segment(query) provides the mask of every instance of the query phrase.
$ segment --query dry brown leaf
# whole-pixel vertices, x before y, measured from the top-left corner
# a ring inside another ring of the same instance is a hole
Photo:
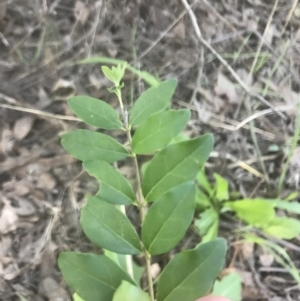
[[[15,140],[13,132],[8,128],[4,128],[2,132],[0,147],[0,150],[5,154],[9,154],[13,149],[15,145],[16,140]]]
[[[81,1],[76,1],[74,9],[74,15],[77,20],[78,21],[82,23],[80,24],[85,24],[87,20],[89,15],[89,11],[85,4]]]
[[[11,206],[9,201],[5,198],[3,197],[4,206],[2,209],[0,216],[0,233],[5,234],[16,230],[17,228],[18,216],[15,211],[13,207]]]
[[[43,173],[39,178],[39,187],[40,187],[49,191],[52,191],[55,187],[57,183],[55,179],[52,175],[48,173]]]
[[[39,85],[37,94],[39,101],[35,104],[38,109],[43,109],[50,105],[52,101],[51,100],[48,94],[42,86],[40,86]]]
[[[39,290],[40,294],[41,294],[48,298],[49,301],[61,301],[66,300],[68,299],[68,295],[66,291],[51,277],[46,277],[48,278],[43,279],[39,285]]]
[[[280,32],[276,29],[276,25],[275,24],[271,24],[269,27],[269,28],[265,37],[265,42],[270,45],[272,45],[273,39],[274,37],[278,37],[280,36]]]
[[[126,164],[119,168],[119,170],[121,173],[122,174],[128,179],[132,179],[134,177],[135,173],[134,168],[131,166]]]
[[[254,243],[250,242],[244,242],[241,246],[243,257],[246,259],[248,259],[252,257],[254,252]]]
[[[220,96],[222,95],[226,95],[230,103],[238,103],[240,100],[240,98],[233,83],[225,76],[220,72],[218,73],[217,84],[215,90],[216,94]]]
[[[67,80],[61,79],[59,79],[54,85],[52,89],[52,90],[54,97],[55,100],[65,100],[72,96],[74,96],[76,92],[76,87],[73,82]]]
[[[151,263],[150,271],[152,279],[156,279],[159,274],[160,274],[161,270],[161,269],[158,263],[153,263],[152,265]]]
[[[216,112],[219,112],[225,105],[224,100],[223,100],[219,97],[213,94],[211,91],[203,89],[202,87],[198,87],[197,91],[202,95],[204,96],[206,100],[207,100],[213,105],[214,105]],[[203,116],[202,112],[203,113],[202,111],[200,115],[199,113],[199,118],[202,119],[200,120],[205,119],[207,123],[207,121],[205,117],[205,113]],[[207,113],[206,115],[208,115]],[[205,109],[204,110],[205,112]],[[209,117],[210,119],[210,116]]]
[[[262,266],[266,267],[270,267],[273,263],[274,261],[274,257],[270,253],[264,252],[264,253],[259,255],[259,260]]]
[[[94,74],[89,74],[89,80],[92,86],[94,86],[98,92],[100,90],[102,86],[102,82],[101,82],[100,78],[99,78]]]
[[[12,280],[18,276],[19,276],[20,272],[20,270],[16,265],[15,263],[9,263],[5,268],[3,272],[3,278],[8,281]]]
[[[30,183],[24,180],[25,181],[17,181],[14,180],[10,181],[3,183],[3,190],[5,194],[7,197],[18,196],[24,196],[30,192],[30,188],[28,188],[32,185]]]
[[[45,47],[44,52],[44,64],[46,68],[47,68],[50,73],[56,74],[57,67],[54,54],[52,52],[50,47]]]
[[[14,133],[15,138],[20,141],[21,140],[25,138],[31,130],[35,119],[33,115],[29,115],[17,120],[14,125],[13,131]]]
[[[1,260],[5,257],[6,257],[11,247],[12,239],[10,235],[1,235],[0,244],[0,260]]]
[[[36,209],[34,205],[28,199],[22,198],[15,198],[14,201],[14,212],[19,216],[23,217],[33,215],[36,211]]]
[[[182,40],[185,40],[186,34],[185,29],[185,25],[183,21],[179,21],[181,22],[177,22],[179,23],[174,27],[173,32],[175,36],[176,37],[177,37]]]
[[[283,98],[287,105],[294,105],[296,109],[292,109],[285,112],[288,114],[294,116],[296,113],[297,112],[296,107],[298,103],[300,98],[299,94],[295,92],[287,85],[278,90],[280,91]]]

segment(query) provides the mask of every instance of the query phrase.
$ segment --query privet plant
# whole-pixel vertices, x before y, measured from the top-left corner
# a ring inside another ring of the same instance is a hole
[[[59,255],[58,264],[67,283],[75,291],[74,300],[95,301],[193,301],[209,292],[224,263],[226,244],[224,240],[219,238],[206,243],[200,244],[193,249],[183,251],[173,257],[159,276],[157,283],[153,284],[150,268],[152,256],[166,253],[175,247],[184,236],[194,216],[196,192],[195,180],[213,147],[213,138],[210,134],[180,142],[175,139],[183,130],[190,117],[190,110],[173,110],[169,108],[171,99],[177,84],[176,80],[168,80],[143,92],[129,111],[124,107],[121,92],[123,86],[122,79],[127,65],[123,64],[113,68],[102,67],[103,74],[114,84],[109,92],[115,93],[119,101],[121,116],[106,102],[86,96],[76,96],[69,99],[68,103],[73,112],[83,121],[100,129],[123,131],[127,139],[123,145],[108,135],[100,132],[81,129],[64,134],[61,141],[64,148],[76,158],[83,162],[83,168],[100,182],[99,192],[94,196],[88,195],[86,204],[81,213],[80,222],[84,232],[89,239],[104,250],[104,255],[73,252],[64,252]],[[116,162],[131,157],[135,172],[135,182],[133,186],[118,170]],[[144,258],[148,285],[142,290],[136,273],[137,267],[133,260],[132,255],[138,255]],[[136,230],[126,215],[127,206],[135,206],[139,213],[140,224]],[[141,172],[137,156],[154,155]]]

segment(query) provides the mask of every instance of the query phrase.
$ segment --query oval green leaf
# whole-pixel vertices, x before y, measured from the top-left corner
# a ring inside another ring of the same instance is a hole
[[[213,136],[207,133],[206,135],[193,139],[170,145],[165,148],[157,154],[154,157],[150,162],[145,172],[145,175],[142,184],[143,193],[147,201],[156,201],[159,197],[172,188],[186,182],[194,180],[213,148]]]
[[[121,122],[117,113],[110,105],[103,101],[98,99],[87,96],[75,96],[68,99],[68,104],[76,116],[83,120],[85,123],[104,129],[122,129],[123,127]]]
[[[272,201],[272,202],[276,208],[279,208],[287,211],[291,213],[293,213],[300,214],[300,203],[296,202],[291,202],[284,200],[276,199]]]
[[[228,186],[229,184],[227,180],[218,174],[216,173],[214,173],[214,177],[216,182],[215,185],[215,187],[216,191],[215,196],[218,201],[222,201],[227,200],[229,199]]]
[[[84,232],[91,241],[101,247],[120,254],[139,254],[141,250],[139,238],[134,228],[128,218],[112,205],[96,197],[88,196],[88,201],[86,206],[82,209],[80,221]]]
[[[221,269],[222,269],[224,263],[226,251],[226,243],[224,239],[217,239],[207,243],[201,244],[196,248],[192,250],[184,251],[174,256],[163,271],[159,278],[157,290],[157,301],[176,301],[180,300],[189,301],[194,301],[198,298],[203,296],[208,293]]]
[[[114,295],[112,301],[150,301],[150,296],[146,293],[140,288],[127,281],[123,280],[121,285],[117,290]]]
[[[96,196],[112,204],[123,204],[125,205],[133,203],[135,198],[133,189],[127,179],[116,169],[106,162],[99,160],[93,161],[87,161],[83,162],[83,168],[92,176],[93,176],[100,181],[100,189]]]
[[[298,236],[299,236],[300,230],[300,221],[297,220],[293,218],[285,217],[275,217],[274,219],[269,222],[267,226],[263,228],[264,232],[270,235],[279,239],[292,239]]]
[[[133,280],[129,276],[125,271],[120,268],[117,264],[107,257],[103,255],[90,254],[86,254],[74,252],[64,252],[59,255],[58,261],[58,265],[66,282],[78,295],[86,301],[103,301],[112,300],[113,296],[115,292],[124,280],[134,284]]]
[[[137,154],[145,154],[154,152],[164,147],[176,136],[182,131],[188,121],[190,117],[190,112],[187,108],[183,110],[169,110],[164,112],[160,112],[151,116],[143,123],[138,127],[133,137],[132,142],[133,151]]]
[[[170,190],[155,202],[149,209],[142,227],[142,240],[146,248],[150,254],[155,255],[165,253],[175,247],[184,236],[194,216],[195,205],[196,185],[192,182],[188,182]]]
[[[222,296],[227,298],[232,301],[241,301],[242,299],[242,279],[238,272],[234,272],[227,275],[220,280],[221,281],[217,280],[214,285],[212,294],[216,296]]]
[[[72,154],[76,158],[82,161],[95,160],[99,159],[105,161],[109,163],[123,159],[129,155],[128,151],[119,143],[114,139],[107,135],[101,133],[85,130],[80,129],[62,135],[61,143],[65,150]]]
[[[135,103],[130,113],[130,125],[137,126],[144,122],[145,120],[153,114],[159,112],[163,110],[168,106],[176,88],[177,84],[177,80],[173,79],[161,83],[157,86],[148,89],[142,93]]]
[[[224,207],[233,210],[241,220],[243,220],[253,226],[258,227],[262,227],[266,226],[269,222],[275,218],[274,204],[270,201],[262,199],[246,199],[242,200],[238,200],[233,202],[228,202],[224,203]]]

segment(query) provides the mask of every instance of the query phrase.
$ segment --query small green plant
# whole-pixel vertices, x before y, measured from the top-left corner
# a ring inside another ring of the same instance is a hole
[[[150,267],[152,256],[166,253],[175,247],[184,236],[194,216],[196,192],[195,179],[213,148],[213,138],[211,134],[183,141],[177,138],[184,128],[190,117],[190,110],[169,110],[171,99],[177,84],[176,80],[168,80],[150,88],[141,94],[129,111],[124,106],[121,92],[123,85],[122,80],[127,64],[120,64],[113,68],[102,67],[103,74],[114,84],[110,91],[118,97],[122,117],[106,102],[86,96],[77,96],[69,99],[68,103],[73,112],[86,123],[105,130],[119,130],[123,132],[127,142],[121,144],[110,136],[101,132],[80,129],[64,134],[61,141],[64,148],[83,163],[83,168],[100,182],[100,189],[95,196],[88,195],[86,204],[81,213],[80,222],[84,232],[89,239],[104,250],[104,255],[73,252],[64,252],[59,255],[58,264],[67,283],[75,291],[74,300],[99,301],[193,301],[209,292],[224,263],[226,248],[225,240],[219,238],[203,244],[199,244],[196,248],[183,251],[173,257],[161,273],[155,286],[152,282]],[[135,170],[135,189],[116,167],[116,162],[130,157]],[[140,271],[132,259],[133,254],[144,257],[148,285],[145,289],[147,293],[140,288],[139,275]],[[140,216],[140,225],[133,225],[126,215],[127,206],[135,207]],[[143,168],[143,176],[139,163],[138,157],[155,155]]]
[[[214,174],[215,184],[211,185],[208,180],[203,169],[197,176],[199,187],[197,194],[196,200],[200,213],[194,224],[196,228],[203,237],[202,241],[209,241],[215,238],[218,233],[220,215],[225,212],[231,211],[242,221],[245,223],[245,227],[239,227],[238,232],[246,241],[254,242],[262,247],[272,255],[276,261],[287,269],[298,283],[300,283],[300,277],[298,271],[285,250],[278,245],[258,236],[256,233],[260,231],[263,236],[278,239],[292,239],[297,237],[300,233],[300,221],[294,218],[286,216],[278,216],[277,210],[285,211],[292,214],[300,214],[300,203],[291,201],[299,195],[294,193],[284,200],[282,199],[267,199],[261,198],[249,199],[230,200],[229,187],[228,182],[218,174]]]

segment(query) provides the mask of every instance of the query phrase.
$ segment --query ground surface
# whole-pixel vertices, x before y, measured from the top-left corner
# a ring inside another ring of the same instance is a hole
[[[218,172],[230,182],[230,188],[245,197],[275,197],[283,164],[295,130],[296,105],[299,94],[300,30],[300,7],[296,1],[232,0],[196,0],[192,7],[198,23],[193,23],[181,0],[151,1],[132,0],[125,1],[21,0],[0,0],[0,221],[0,301],[21,300],[68,300],[69,294],[56,266],[57,255],[63,250],[92,251],[93,247],[85,238],[78,224],[79,211],[84,202],[84,194],[96,192],[97,183],[83,173],[79,162],[67,155],[60,145],[60,133],[83,125],[58,116],[72,116],[65,101],[71,94],[85,94],[100,98],[117,108],[117,99],[106,91],[109,84],[100,71],[99,65],[72,65],[75,61],[92,56],[105,56],[126,60],[138,69],[145,70],[163,79],[176,77],[179,82],[173,102],[174,107],[189,107],[194,114],[186,133],[192,136],[210,132],[215,136],[215,150],[207,165],[208,173]],[[228,253],[227,266],[235,267],[243,277],[243,300],[300,300],[300,292],[290,275],[271,259],[271,265],[257,246],[245,245],[237,251],[234,246],[235,236],[232,231],[238,224],[234,218],[224,217],[219,234],[226,237],[231,245]],[[299,187],[300,152],[296,148],[281,194],[288,195]],[[129,72],[125,79],[125,98],[128,104],[148,86]],[[257,142],[256,147],[248,123],[239,127],[240,122],[249,116],[270,108],[269,104],[282,110],[255,117],[253,132]],[[299,267],[299,240],[280,243]],[[253,96],[249,97],[241,87],[246,82],[252,91],[265,98],[261,100]],[[194,29],[199,25],[204,40],[218,52],[203,46]],[[132,177],[131,167],[125,164],[122,168],[127,177]],[[226,59],[233,71],[221,63],[220,58]],[[248,164],[254,171],[240,164],[240,160]],[[239,83],[235,80],[233,72],[238,75]],[[252,65],[257,53],[257,63]]]

